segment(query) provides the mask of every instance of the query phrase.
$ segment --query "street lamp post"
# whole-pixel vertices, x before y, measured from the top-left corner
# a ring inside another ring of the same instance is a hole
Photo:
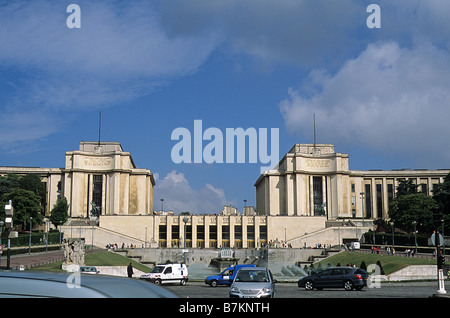
[[[183,218],[184,226],[184,248],[183,252],[184,260],[184,264],[186,264],[186,235],[187,237],[186,233],[186,229],[187,223],[189,220],[188,216]]]
[[[59,227],[60,225],[59,230],[59,251],[61,251],[61,225],[64,223],[61,221],[59,221]]]
[[[414,221],[412,222],[414,226],[414,230],[415,244],[415,251],[414,255],[417,255],[417,231],[416,229],[417,221]]]
[[[392,234],[392,245],[394,249],[395,244],[394,237],[395,237],[394,234],[394,222],[391,222]]]
[[[4,221],[0,221],[0,246],[2,242],[1,239],[2,228],[4,224]],[[1,257],[2,251],[0,251],[0,268],[1,266]]]
[[[30,225],[29,240],[29,251],[28,253],[30,256],[31,252],[31,242],[32,226],[32,217],[30,217]]]
[[[46,239],[46,254],[48,251],[48,234],[49,222],[47,219],[45,222]]]
[[[0,220],[0,244],[1,246],[2,242],[1,236],[2,230],[4,223],[5,222]]]
[[[444,239],[443,242],[443,251],[442,251],[445,258],[445,240],[444,225],[444,219],[441,220],[442,224],[442,235]]]

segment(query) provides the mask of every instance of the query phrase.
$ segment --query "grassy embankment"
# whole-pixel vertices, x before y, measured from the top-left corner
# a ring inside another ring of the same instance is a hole
[[[436,265],[436,259],[428,259],[411,257],[397,256],[391,256],[375,254],[369,254],[345,251],[327,258],[313,265],[317,270],[319,263],[323,269],[330,264],[334,266],[338,265],[345,266],[350,263],[360,267],[362,262],[364,261],[366,265],[375,264],[379,261],[385,274],[388,275],[409,265]]]
[[[151,271],[151,268],[147,266],[121,255],[112,252],[104,251],[100,251],[102,252],[89,253],[85,255],[85,262],[86,266],[127,266],[131,262],[133,267],[144,272],[148,272]],[[33,268],[33,270],[58,271],[62,271],[61,266],[64,261],[59,261],[49,264],[41,265],[41,266]]]

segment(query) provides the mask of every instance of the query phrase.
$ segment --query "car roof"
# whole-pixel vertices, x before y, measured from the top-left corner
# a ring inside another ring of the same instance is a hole
[[[241,271],[248,270],[253,270],[251,271],[258,270],[267,270],[267,268],[265,267],[244,267],[240,269]]]
[[[254,264],[237,264],[229,267],[251,267],[253,268],[257,266]]]
[[[118,297],[123,298],[173,298],[177,296],[162,287],[140,280],[121,277],[102,275],[81,275],[77,272],[73,273],[47,272],[34,271],[0,271],[0,297],[36,297],[89,298],[99,297],[114,298]]]

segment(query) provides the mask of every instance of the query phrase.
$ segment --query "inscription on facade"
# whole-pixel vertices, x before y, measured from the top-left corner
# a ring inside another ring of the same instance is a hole
[[[91,157],[83,159],[86,166],[110,166],[112,161],[111,162],[111,158],[97,157]]]
[[[313,159],[306,159],[306,165],[307,167],[316,168],[329,168],[330,166],[331,161],[328,159],[321,160]]]

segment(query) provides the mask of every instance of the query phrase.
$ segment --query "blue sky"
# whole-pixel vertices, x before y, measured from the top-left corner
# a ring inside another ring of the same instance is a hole
[[[225,134],[226,128],[278,128],[280,158],[296,143],[311,143],[313,139],[313,114],[316,114],[317,142],[335,144],[336,151],[350,154],[350,169],[449,168],[450,43],[449,2],[444,0],[412,1],[310,0],[217,0],[101,1],[97,0],[43,1],[0,1],[0,165],[13,166],[64,167],[64,152],[77,149],[80,140],[98,140],[98,113],[102,113],[102,141],[121,141],[124,150],[130,151],[137,166],[152,170],[156,180],[154,209],[158,210],[163,197],[165,210],[218,213],[225,204],[232,204],[242,211],[244,198],[248,205],[255,205],[254,183],[259,176],[261,163],[227,164],[174,164],[170,152],[177,142],[171,139],[172,130],[183,126],[193,133],[194,120],[202,120],[203,128],[216,127]],[[374,2],[381,8],[381,29],[368,29],[366,7]],[[76,3],[81,9],[81,29],[67,28],[67,5]]]

